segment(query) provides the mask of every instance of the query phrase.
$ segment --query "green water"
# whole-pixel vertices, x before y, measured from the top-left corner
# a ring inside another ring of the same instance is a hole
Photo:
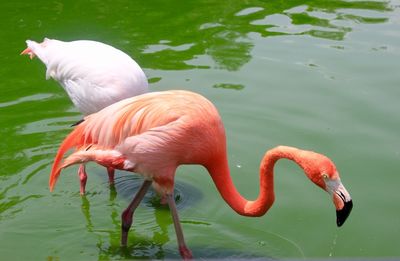
[[[363,258],[400,257],[399,239],[400,225],[399,193],[400,73],[400,1],[230,1],[93,1],[10,1],[1,3],[0,80],[0,260],[91,260],[179,258],[173,225],[168,209],[159,205],[153,195],[149,195],[136,213],[127,249],[119,248],[120,224],[119,216],[142,181],[130,173],[118,172],[115,191],[109,189],[104,169],[93,164],[88,166],[89,176],[86,197],[80,197],[75,166],[63,171],[54,193],[48,191],[48,178],[53,158],[60,142],[71,129],[70,125],[82,117],[55,81],[46,81],[44,64],[19,55],[28,39],[40,41],[45,37],[64,40],[91,39],[109,43],[129,53],[144,69],[150,81],[150,90],[185,89],[198,92],[209,98],[219,109],[227,131],[229,158],[233,178],[240,192],[248,198],[255,198],[258,192],[258,173],[259,161],[266,150],[280,144],[314,150],[328,155],[337,165],[343,181],[354,201],[354,211],[341,229],[335,226],[335,212],[328,195],[309,182],[295,164],[282,160],[276,167],[276,202],[266,216],[259,218],[242,217],[233,212],[220,197],[206,171],[199,166],[183,166],[178,170],[176,189],[178,206],[187,243],[197,258]]]

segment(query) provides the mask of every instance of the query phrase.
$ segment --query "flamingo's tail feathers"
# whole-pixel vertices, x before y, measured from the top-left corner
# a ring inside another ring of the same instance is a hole
[[[60,170],[68,167],[72,165],[86,163],[86,162],[94,160],[93,152],[84,150],[80,150],[73,153],[65,159],[59,168]]]
[[[49,185],[50,187],[50,191],[52,191],[59,176],[62,169],[66,168],[72,165],[85,163],[90,161],[94,161],[97,163],[106,167],[110,167],[118,169],[132,170],[135,165],[122,156],[121,153],[115,150],[106,150],[96,147],[96,145],[90,145],[85,147],[87,148],[82,147],[77,151],[68,156],[61,164],[61,161],[63,156],[69,147],[67,146],[63,147],[64,143],[63,143],[56,157],[50,177]]]
[[[81,142],[81,132],[79,128],[77,128],[66,137],[63,142],[59,148],[59,149],[54,160],[49,180],[49,184],[50,190],[52,192],[55,185],[60,174],[62,168],[67,167],[63,164],[61,167],[60,164],[64,155],[69,149],[78,147],[78,146],[82,145]]]
[[[61,172],[61,170],[75,164],[79,164],[89,162],[87,161],[93,160],[90,154],[84,151],[77,151],[69,156],[60,164],[53,170],[52,171],[50,178],[49,184],[50,188],[50,191],[53,191],[53,189],[58,178]]]

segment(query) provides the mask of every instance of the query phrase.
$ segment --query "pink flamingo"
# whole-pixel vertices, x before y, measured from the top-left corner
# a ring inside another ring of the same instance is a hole
[[[52,191],[62,169],[74,164],[94,161],[103,166],[138,173],[144,177],[143,184],[129,205],[121,214],[122,222],[121,245],[126,245],[128,232],[132,224],[132,217],[135,210],[151,185],[167,201],[172,215],[180,253],[183,259],[190,259],[193,255],[185,243],[173,195],[175,172],[180,164],[199,164],[205,166],[222,197],[231,208],[242,216],[263,216],[274,203],[273,168],[278,159],[284,158],[294,161],[300,166],[311,181],[329,193],[337,210],[337,225],[341,227],[352,210],[352,201],[350,195],[342,184],[337,170],[333,162],[324,155],[287,146],[279,146],[266,152],[260,164],[260,193],[256,200],[250,201],[242,197],[235,187],[231,178],[227,159],[225,129],[217,110],[210,101],[198,94],[186,91],[165,91],[145,94],[121,101],[85,118],[65,139],[61,145],[55,158],[49,181],[50,190]],[[71,148],[77,149],[63,161],[63,156]]]
[[[29,55],[31,59],[36,56],[44,63],[47,68],[46,73],[46,78],[54,78],[65,89],[71,100],[81,113],[88,115],[96,112],[118,101],[137,95],[142,94],[148,91],[148,84],[146,76],[140,67],[133,59],[123,52],[111,46],[96,41],[82,40],[67,42],[45,38],[43,42],[39,43],[29,40],[26,41],[28,47],[20,54]],[[79,168],[78,174],[80,181],[80,193],[84,195],[87,178],[84,163]],[[114,184],[114,169],[108,166],[107,170],[110,184]]]

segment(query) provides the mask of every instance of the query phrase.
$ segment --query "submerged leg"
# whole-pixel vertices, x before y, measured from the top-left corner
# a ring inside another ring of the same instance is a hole
[[[122,221],[121,226],[121,246],[126,246],[127,244],[127,238],[129,230],[132,224],[133,219],[132,218],[135,210],[145,195],[149,188],[152,182],[153,181],[147,180],[145,180],[142,185],[141,187],[129,205],[123,212],[121,216]]]
[[[165,195],[163,195],[162,197],[161,195],[160,204],[164,205],[168,204],[167,200],[167,196]]]
[[[107,167],[107,171],[109,179],[109,183],[110,185],[114,185],[114,181],[115,169],[111,167]]]
[[[85,164],[81,164],[78,171],[78,175],[80,180],[80,194],[83,195],[85,194],[85,188],[87,180],[87,175],[85,169]]]
[[[186,245],[184,238],[182,228],[179,219],[175,202],[174,197],[174,196],[170,194],[165,196],[166,199],[168,203],[172,216],[176,233],[177,237],[178,245],[180,254],[183,259],[186,260],[192,259],[192,254],[190,250]]]

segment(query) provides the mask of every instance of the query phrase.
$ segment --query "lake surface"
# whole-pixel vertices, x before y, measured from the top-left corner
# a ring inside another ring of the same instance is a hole
[[[282,160],[275,167],[275,204],[265,216],[258,218],[241,217],[230,209],[221,198],[204,168],[197,166],[184,166],[178,169],[176,189],[177,203],[187,243],[198,259],[228,258],[315,258],[324,259],[400,257],[399,239],[400,225],[399,161],[400,105],[400,1],[230,1],[93,1],[10,1],[1,3],[0,90],[0,255],[2,260],[94,260],[179,258],[175,234],[169,210],[159,205],[155,196],[150,193],[138,209],[129,237],[129,245],[125,250],[119,247],[121,211],[126,207],[141,182],[141,178],[127,172],[118,172],[115,190],[109,188],[104,169],[94,164],[88,164],[89,177],[86,196],[81,198],[75,166],[63,171],[54,193],[48,191],[48,179],[53,158],[62,140],[71,129],[70,125],[82,118],[61,87],[53,80],[45,81],[45,67],[38,59],[31,60],[18,54],[25,48],[25,39],[40,41],[45,37],[63,40],[91,39],[107,43],[127,52],[141,65],[149,79],[151,90],[185,89],[201,93],[215,104],[224,120],[228,141],[228,156],[234,182],[244,196],[252,200],[257,196],[259,187],[258,174],[259,163],[265,151],[277,145],[289,145],[320,152],[330,157],[337,165],[343,182],[353,198],[354,210],[342,228],[336,228],[334,208],[328,195],[309,182],[294,163]]]

